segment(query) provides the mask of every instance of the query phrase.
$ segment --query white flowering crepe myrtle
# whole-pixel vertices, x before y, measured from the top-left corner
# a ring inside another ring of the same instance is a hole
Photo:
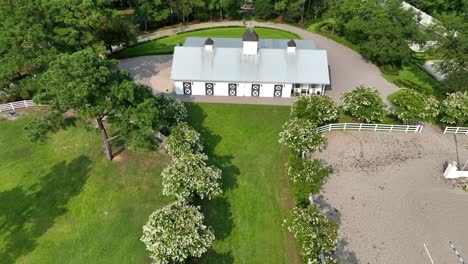
[[[384,118],[385,112],[384,107],[385,105],[377,90],[369,87],[360,86],[349,92],[344,93],[342,97],[342,108],[356,118],[361,122],[371,123],[378,122],[382,122]]]
[[[172,157],[176,157],[181,156],[187,153],[195,153],[203,151],[203,146],[201,143],[201,139],[200,134],[186,123],[181,123],[172,129],[171,133],[164,142],[164,144],[169,153]]]
[[[321,161],[317,159],[308,160],[297,159],[297,163],[293,164],[288,164],[288,175],[291,180],[295,183],[299,183],[312,184],[318,181],[321,181],[327,177],[328,177],[332,170],[331,166],[327,166]]]
[[[290,148],[293,152],[299,153],[303,151],[316,151],[325,145],[326,141],[324,137],[317,133],[317,127],[311,120],[305,119],[294,118],[291,119],[283,125],[283,131],[278,135],[280,136],[279,143],[283,144]]]
[[[288,217],[284,220],[283,227],[287,228],[289,232],[293,232],[302,254],[305,263],[310,263],[317,264],[321,263],[320,252],[322,249],[326,255],[326,263],[338,263],[332,256],[335,252],[337,246],[338,236],[338,225],[332,220],[330,220],[320,213],[318,209],[315,205],[311,205],[306,208],[293,208]]]
[[[293,104],[291,111],[291,117],[303,119],[307,119],[314,123],[318,126],[321,126],[337,120],[338,116],[338,110],[332,98],[328,96],[303,96],[297,101]]]
[[[211,245],[215,238],[214,234],[210,227],[203,224],[204,217],[199,208],[194,206],[176,202],[160,209],[154,212],[150,215],[149,220],[143,227],[143,235],[140,240],[146,245],[146,249],[150,252],[150,256],[156,264],[179,263],[183,263],[188,257],[199,257],[206,252]]]
[[[468,123],[468,92],[458,92],[449,94],[447,98],[442,102],[442,110],[443,116],[441,121],[448,124],[459,125],[461,126]]]
[[[185,200],[196,194],[202,198],[206,198],[210,199],[214,197],[219,196],[222,192],[220,186],[221,170],[207,165],[206,162],[208,158],[205,154],[199,153],[186,153],[174,159],[170,165],[163,170],[162,175],[163,194],[169,196],[174,196],[180,200]]]
[[[429,95],[420,93],[414,90],[408,89],[402,89],[397,92],[395,97],[391,101],[397,108],[393,110],[393,114],[399,118],[402,122],[408,123],[411,119],[415,119],[425,121],[432,117],[437,117],[439,113],[439,104],[437,100],[434,96]]]

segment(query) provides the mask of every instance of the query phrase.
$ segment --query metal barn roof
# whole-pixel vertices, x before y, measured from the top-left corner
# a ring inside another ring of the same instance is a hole
[[[241,38],[210,38],[214,44],[213,48],[243,48],[243,42]],[[292,40],[282,39],[260,39],[258,45],[259,49],[285,49],[288,47],[288,43]],[[185,42],[183,46],[186,47],[203,47],[207,38],[195,37],[188,37]],[[293,40],[296,44],[296,49],[316,49],[315,43],[311,40]]]
[[[221,39],[213,39],[214,43],[214,51],[206,50],[202,47],[206,38],[201,38],[202,41],[200,46],[190,46],[175,47],[173,62],[172,67],[171,79],[178,81],[227,82],[270,83],[293,83],[316,84],[330,84],[327,55],[326,50],[306,49],[299,49],[299,41],[296,42],[298,47],[295,52],[287,52],[287,44],[288,40],[284,40],[284,48],[259,48],[257,55],[244,55],[242,48],[234,47],[220,47],[216,48],[216,43]],[[230,45],[235,42],[225,41]],[[270,43],[281,43],[276,40]],[[268,44],[271,40],[263,40]],[[242,47],[242,40],[240,43]]]

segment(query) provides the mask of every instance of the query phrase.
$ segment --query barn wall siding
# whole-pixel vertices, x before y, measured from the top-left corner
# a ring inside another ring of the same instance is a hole
[[[229,82],[214,82],[214,96],[229,96]],[[237,86],[236,92],[236,96],[244,96],[248,97],[252,96],[252,83],[235,83]],[[260,97],[274,97],[274,88],[275,84],[259,83],[260,85]],[[192,95],[206,95],[206,89],[205,82],[191,82]],[[292,84],[283,84],[281,96],[287,98],[291,97]],[[181,81],[174,81],[174,88],[175,94],[180,95],[184,95],[183,82]],[[315,92],[321,90],[321,88],[311,89]]]

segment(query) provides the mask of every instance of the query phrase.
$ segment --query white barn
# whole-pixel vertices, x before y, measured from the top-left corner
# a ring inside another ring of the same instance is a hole
[[[230,38],[187,38],[184,46],[176,46],[173,59],[171,78],[174,82],[175,93],[181,95],[233,96],[288,97],[296,95],[319,95],[324,94],[326,85],[330,85],[329,67],[326,50],[318,50],[312,40],[260,39],[255,31],[251,27],[244,34],[242,39]]]

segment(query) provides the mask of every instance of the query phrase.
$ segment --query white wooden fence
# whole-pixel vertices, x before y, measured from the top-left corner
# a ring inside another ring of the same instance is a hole
[[[468,135],[468,127],[446,127],[444,131],[444,134],[463,134]]]
[[[346,130],[369,131],[378,131],[399,132],[406,132],[421,133],[423,126],[421,125],[403,125],[381,124],[376,124],[354,123],[336,123],[334,124],[330,124],[317,128],[317,133],[322,133],[327,131],[338,130]]]
[[[38,106],[31,100],[22,100],[24,101],[10,102],[12,103],[2,104],[0,106],[0,112],[7,111],[13,111],[17,109],[33,107]]]

